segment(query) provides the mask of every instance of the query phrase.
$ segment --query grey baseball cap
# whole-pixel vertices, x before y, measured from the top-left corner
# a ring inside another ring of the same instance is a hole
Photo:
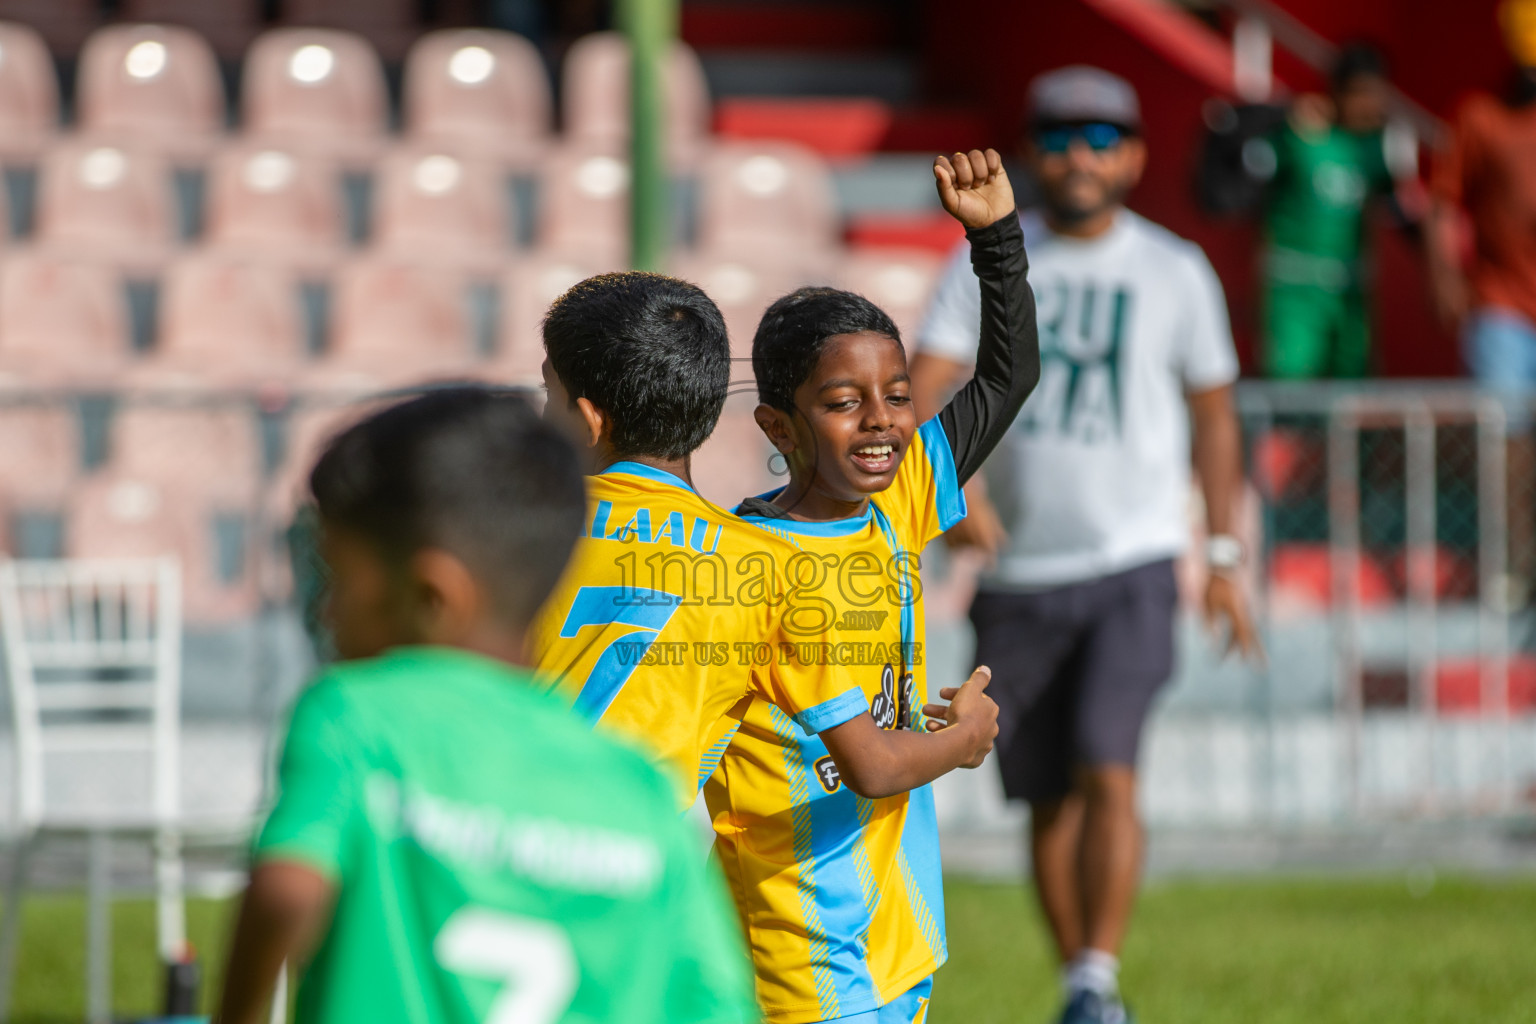
[[[1101,69],[1084,65],[1072,65],[1041,74],[1033,80],[1028,91],[1026,120],[1029,125],[1069,122],[1105,122],[1134,130],[1141,127],[1140,105],[1135,90],[1126,80]]]

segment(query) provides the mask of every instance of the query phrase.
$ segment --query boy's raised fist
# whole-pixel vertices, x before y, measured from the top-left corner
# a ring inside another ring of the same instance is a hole
[[[1012,188],[997,150],[985,149],[936,157],[933,169],[941,201],[946,211],[969,229],[987,227],[1015,210],[1015,202]]]

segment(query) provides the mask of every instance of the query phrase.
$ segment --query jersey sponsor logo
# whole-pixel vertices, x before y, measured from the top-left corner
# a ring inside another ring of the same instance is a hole
[[[1110,286],[1095,282],[1078,282],[1057,278],[1036,284],[1042,367],[1041,380],[1014,424],[1029,436],[1054,436],[1092,445],[1119,437],[1124,417],[1121,365],[1125,331],[1132,294],[1126,286]]]
[[[916,703],[915,681],[911,672],[903,673],[898,684],[895,668],[888,663],[883,666],[880,690],[871,702],[871,715],[878,727],[885,730],[902,729],[914,729],[918,727],[913,717]]]
[[[889,611],[853,610],[844,610],[842,618],[836,628],[842,631],[868,631],[881,629],[889,615]]]
[[[841,788],[841,780],[839,771],[831,756],[827,755],[816,760],[813,766],[819,781],[825,791],[830,794],[835,793]]]

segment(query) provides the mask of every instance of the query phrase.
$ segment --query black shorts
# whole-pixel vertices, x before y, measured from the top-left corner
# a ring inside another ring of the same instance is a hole
[[[989,666],[994,674],[988,692],[1000,706],[999,731],[995,754],[1008,798],[1040,802],[1059,800],[1072,790],[1076,767],[1112,764],[1135,766],[1143,726],[1154,697],[1172,674],[1177,593],[1172,561],[1164,560],[1084,583],[1028,593],[981,591],[974,600],[970,613],[977,635],[976,663]]]

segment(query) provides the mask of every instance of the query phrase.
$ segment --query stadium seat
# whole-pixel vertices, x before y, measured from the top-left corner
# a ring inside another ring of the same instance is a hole
[[[297,405],[289,411],[284,428],[285,443],[281,461],[269,481],[266,502],[270,521],[279,528],[287,526],[296,508],[307,498],[307,477],[329,440],[343,429],[384,403],[378,402],[345,402],[311,399]]]
[[[338,169],[328,158],[249,140],[225,148],[216,155],[209,172],[206,237],[209,244],[221,250],[265,256],[304,266],[327,268],[339,258],[345,235]]]
[[[787,476],[775,476],[770,469],[770,459],[775,450],[755,421],[753,411],[758,403],[755,390],[734,390],[712,434],[691,458],[691,472],[695,485],[707,499],[727,509],[733,508],[745,498],[781,488],[787,481]]]
[[[175,25],[191,29],[207,40],[221,57],[235,58],[241,55],[260,30],[264,14],[264,0],[122,0],[122,16],[129,21]]]
[[[59,116],[58,87],[52,61],[43,38],[32,28],[20,24],[0,23],[0,157],[9,160],[30,160],[35,158],[51,140],[58,128]]]
[[[9,255],[0,266],[0,362],[6,376],[40,386],[103,386],[116,383],[132,358],[129,312],[120,272],[103,264],[82,261],[38,251],[24,251]]]
[[[164,156],[99,140],[77,138],[59,144],[46,155],[40,171],[37,228],[37,243],[56,250],[74,252],[124,265],[154,268],[165,261],[173,241],[172,174]]]
[[[1276,544],[1270,556],[1268,575],[1271,608],[1281,616],[1323,612],[1334,603],[1333,554],[1326,544],[1294,543]],[[1389,575],[1371,555],[1361,551],[1356,591],[1357,599],[1362,607],[1381,607],[1392,602],[1395,596]]]
[[[499,166],[486,160],[452,155],[443,149],[426,146],[407,146],[390,153],[376,171],[374,245],[378,250],[479,269],[495,270],[510,254],[515,235],[509,180]]]
[[[788,143],[721,144],[704,160],[699,187],[699,247],[707,250],[791,253],[828,251],[839,243],[839,224],[831,174],[824,160],[806,148]]]
[[[385,78],[378,57],[365,40],[349,33],[324,29],[281,29],[268,32],[255,41],[246,60],[242,89],[245,132],[248,136],[281,140],[334,155],[353,166],[364,166],[376,155],[383,141],[387,115]]]
[[[622,144],[629,138],[630,124],[629,92],[630,70],[628,42],[617,32],[601,32],[587,35],[573,44],[565,57],[562,81],[563,122],[567,135],[577,141],[610,145]],[[692,157],[707,139],[710,114],[708,86],[696,53],[685,44],[677,43],[663,71],[669,156],[678,161]]]
[[[101,0],[0,0],[0,20],[29,26],[41,35],[50,50],[63,56],[72,56],[78,51],[84,39],[99,22],[101,14]]]
[[[398,60],[417,33],[417,22],[420,0],[284,0],[282,7],[283,22],[289,25],[346,30],[364,38],[391,60]]]
[[[142,557],[176,553],[181,559],[186,587],[185,603],[189,620],[207,623],[228,622],[253,613],[259,595],[253,555],[260,507],[261,447],[254,411],[244,404],[211,406],[195,402],[127,405],[113,419],[108,465],[76,491],[67,532],[69,553],[74,557]]]
[[[172,265],[163,278],[160,306],[160,336],[154,355],[134,373],[133,383],[156,387],[254,387],[292,384],[308,363],[299,274],[266,261],[255,261],[213,251],[186,256]]]
[[[698,285],[717,303],[724,317],[730,334],[732,355],[735,362],[731,380],[752,381],[751,354],[752,340],[762,314],[773,301],[800,286],[816,282],[823,269],[820,264],[810,263],[800,266],[778,261],[754,262],[736,258],[731,254],[695,253],[684,254],[672,262],[671,273]]]
[[[409,138],[424,144],[449,147],[452,151],[496,160],[513,167],[528,167],[543,153],[550,131],[552,108],[549,83],[541,57],[531,43],[516,34],[486,30],[445,30],[426,35],[413,46],[406,63],[404,85],[405,129]]]
[[[201,157],[208,151],[222,127],[226,103],[214,53],[208,43],[192,31],[167,25],[115,25],[97,31],[85,44],[77,79],[77,118],[82,131],[105,137],[115,136],[183,157]]]
[[[612,146],[572,146],[552,153],[544,160],[540,179],[541,217],[538,235],[542,249],[585,254],[602,265],[623,264],[628,258],[629,226],[630,165],[619,149]]]
[[[483,375],[500,383],[537,385],[542,379],[541,368],[544,356],[540,325],[552,302],[577,283],[594,275],[619,269],[623,264],[617,261],[605,263],[575,254],[537,252],[515,264],[503,279],[500,331],[497,349]]]
[[[7,453],[0,461],[0,504],[11,511],[21,507],[62,508],[70,488],[82,471],[79,418],[70,404],[56,403],[0,404],[0,449]]]
[[[928,250],[869,249],[850,253],[836,262],[835,280],[839,287],[861,294],[885,310],[892,318],[909,346],[915,343],[919,327],[930,297],[944,266],[944,259]]]
[[[476,356],[469,283],[463,275],[447,267],[423,264],[395,257],[371,255],[347,263],[334,280],[334,325],[330,349],[308,376],[317,387],[366,389],[375,386],[397,386],[447,376],[469,374]]]

